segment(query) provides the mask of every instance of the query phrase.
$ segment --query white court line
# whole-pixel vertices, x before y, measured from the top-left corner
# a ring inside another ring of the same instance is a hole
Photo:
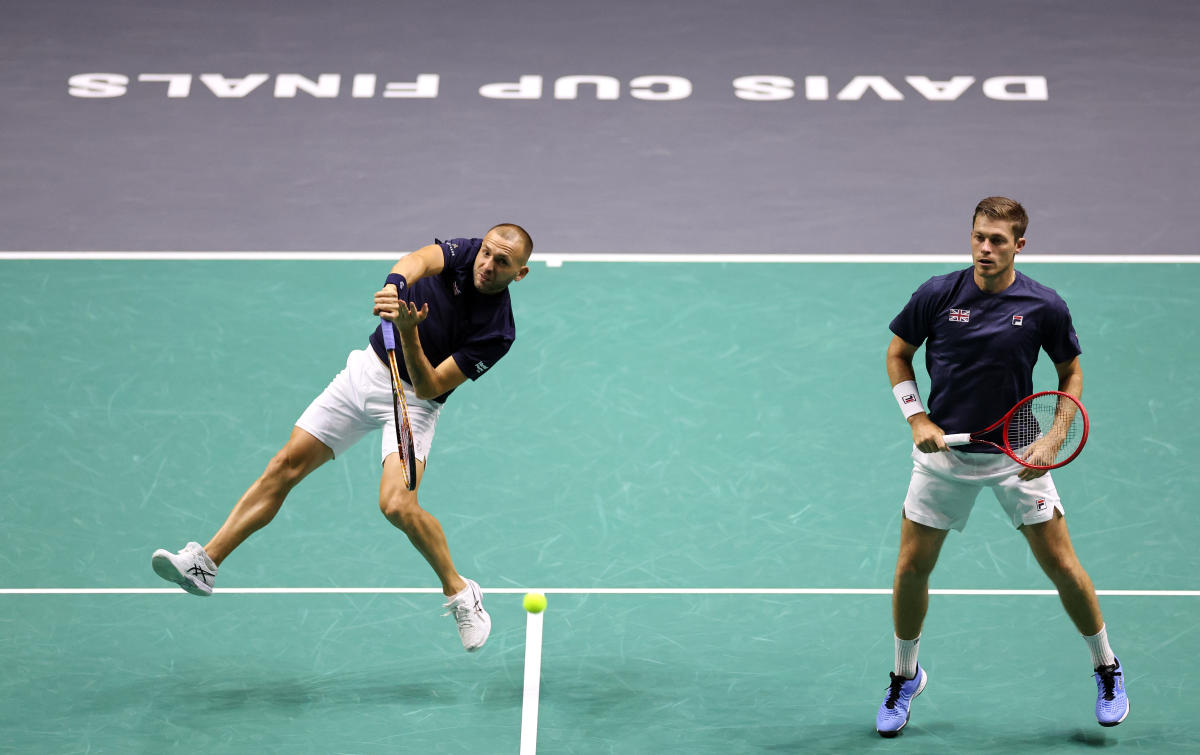
[[[695,254],[633,253],[535,253],[533,261],[545,263],[549,267],[560,267],[567,262],[618,263],[841,263],[875,264],[886,263],[928,263],[969,264],[969,254],[801,254],[717,253]],[[148,250],[144,251],[0,251],[0,260],[220,261],[394,261],[408,252],[398,251],[169,251]],[[1136,263],[1155,264],[1200,263],[1200,254],[1050,254],[1022,253],[1019,264],[1038,263],[1123,264]]]
[[[891,588],[544,588],[538,589],[546,594],[583,595],[891,595]],[[258,595],[353,594],[441,594],[441,589],[430,587],[413,588],[399,587],[234,587],[214,589],[214,593]],[[141,595],[164,594],[181,596],[188,594],[177,588],[0,588],[0,595]],[[1057,591],[1048,589],[933,589],[929,593],[936,595],[983,596],[1057,596]],[[1098,596],[1169,597],[1200,597],[1200,590],[1095,590]],[[525,594],[529,588],[483,588],[484,594]]]
[[[519,755],[533,755],[536,751],[538,713],[539,705],[543,626],[544,613],[527,613],[527,617],[522,716]]]

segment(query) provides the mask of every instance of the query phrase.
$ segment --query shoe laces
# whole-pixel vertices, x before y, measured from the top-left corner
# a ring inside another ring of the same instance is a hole
[[[1097,671],[1099,677],[1102,690],[1102,695],[1105,700],[1110,701],[1115,700],[1115,693],[1116,677],[1121,675],[1121,672],[1117,671],[1118,666],[1114,664],[1100,667]]]
[[[888,695],[885,702],[885,706],[889,709],[894,709],[900,695],[903,685],[909,680],[904,677],[896,675],[894,672],[888,672],[891,679],[888,690]]]
[[[458,623],[462,623],[470,620],[480,607],[480,601],[466,600],[468,601],[450,601],[443,605],[443,607],[449,609],[441,615],[447,616],[453,613]]]

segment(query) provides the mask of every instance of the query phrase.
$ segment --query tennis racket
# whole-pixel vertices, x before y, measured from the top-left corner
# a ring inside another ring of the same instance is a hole
[[[982,442],[998,449],[1020,464],[1031,469],[1048,470],[1062,467],[1077,457],[1087,440],[1089,428],[1088,416],[1081,402],[1069,394],[1056,391],[1047,391],[1033,394],[1020,401],[999,420],[983,430],[972,433],[946,434],[943,439],[947,446],[956,446]],[[997,428],[1002,428],[999,444],[983,436],[995,438]]]
[[[403,387],[398,371],[395,351],[396,347],[394,324],[390,321],[381,317],[383,339],[389,361],[398,451],[401,459],[405,485],[408,490],[414,490],[416,486],[416,462],[414,445]]]

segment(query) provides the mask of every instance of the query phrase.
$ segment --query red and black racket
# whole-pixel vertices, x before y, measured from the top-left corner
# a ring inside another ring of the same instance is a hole
[[[1077,457],[1087,440],[1089,428],[1088,416],[1081,402],[1069,394],[1056,391],[1047,391],[1033,394],[1020,401],[999,420],[983,430],[972,433],[947,434],[943,437],[947,446],[957,446],[972,443],[982,443],[995,447],[1023,466],[1033,469],[1048,470],[1062,467]],[[1002,428],[997,439],[997,428]]]
[[[399,376],[395,351],[396,347],[394,323],[381,317],[383,338],[389,361],[398,451],[401,459],[405,485],[408,490],[414,490],[416,486],[416,460],[413,439],[407,411],[407,405],[404,395],[403,384]]]

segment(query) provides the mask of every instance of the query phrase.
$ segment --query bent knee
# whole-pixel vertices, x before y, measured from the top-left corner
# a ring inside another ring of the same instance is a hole
[[[310,470],[308,462],[285,447],[270,461],[263,475],[264,480],[290,489],[304,478]]]
[[[402,493],[390,495],[381,495],[379,503],[381,512],[390,522],[403,529],[418,515],[419,508],[415,494],[408,491]]]

